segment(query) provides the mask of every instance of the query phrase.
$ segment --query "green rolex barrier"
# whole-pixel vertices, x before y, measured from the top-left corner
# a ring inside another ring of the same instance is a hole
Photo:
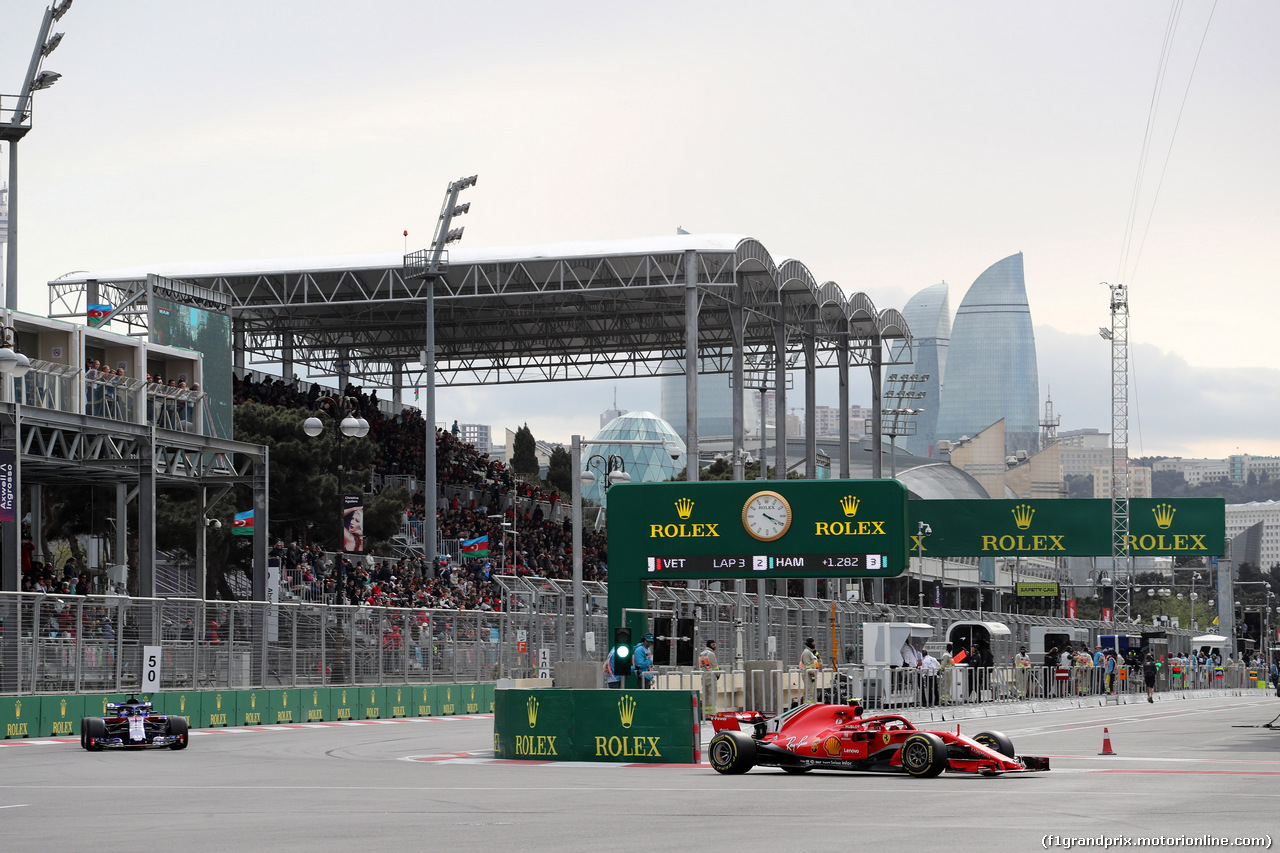
[[[438,687],[438,698],[439,706],[436,715],[455,715],[461,712],[458,709],[463,685],[447,684]]]
[[[15,739],[37,737],[40,714],[41,699],[37,697],[0,697],[0,723],[5,739]]]
[[[132,696],[154,703],[157,714],[186,716],[192,728],[203,728],[487,713],[495,711],[495,685],[491,683],[379,687],[314,688],[259,690],[186,691],[150,694],[66,694],[0,697],[0,732],[5,739],[79,735],[79,720],[86,716],[106,716],[106,704],[124,702]]]
[[[315,722],[330,721],[334,719],[334,714],[331,702],[331,690],[327,687],[300,689],[303,720],[307,722]]]
[[[356,715],[354,719],[362,719],[366,720],[381,719],[390,716],[387,704],[387,687],[365,686],[357,689]]]
[[[154,700],[157,712],[166,715],[174,715],[186,717],[193,728],[201,725],[201,710],[205,693],[194,691],[181,691],[179,692],[157,694]]]
[[[275,724],[297,723],[303,721],[301,690],[293,689],[275,689],[270,692],[268,701],[269,709],[269,716],[265,721]]]
[[[461,698],[461,712],[467,714],[476,714],[481,712],[484,699],[484,685],[464,685],[460,687]]]
[[[236,720],[236,693],[232,691],[215,691],[204,694],[201,706],[201,713],[197,728],[222,727],[228,726],[230,720],[236,724],[240,724]]]
[[[336,721],[346,721],[357,719],[355,712],[357,700],[357,688],[350,687],[336,688],[330,690],[330,702],[333,712],[332,719]]]
[[[420,685],[412,688],[412,701],[415,716],[424,717],[435,716],[438,712],[439,705],[438,694],[440,688],[434,685]]]
[[[47,696],[42,698],[39,732],[42,737],[74,736],[79,734],[80,720],[84,715],[85,705],[83,696],[70,695],[68,696]]]
[[[696,710],[697,696],[693,691],[541,690],[504,689],[495,691],[495,756],[502,759],[648,763],[697,763],[700,759],[700,736]]]
[[[412,696],[412,688],[408,686],[386,687],[388,710],[387,717],[394,718],[403,718],[409,716],[409,701]]]
[[[251,691],[236,691],[236,709],[232,724],[238,726],[250,726],[259,725],[270,721],[268,708],[269,691],[263,690],[253,690]]]

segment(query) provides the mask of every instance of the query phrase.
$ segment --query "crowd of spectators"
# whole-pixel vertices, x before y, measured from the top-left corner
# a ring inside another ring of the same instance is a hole
[[[518,479],[506,464],[460,439],[456,431],[436,429],[438,494],[430,503],[421,491],[414,494],[405,521],[421,523],[428,506],[435,506],[439,534],[446,540],[473,540],[488,536],[488,554],[464,555],[432,567],[419,558],[369,560],[358,554],[337,559],[316,548],[278,542],[272,553],[282,558],[282,580],[289,594],[305,599],[390,606],[498,610],[502,607],[501,591],[492,579],[495,575],[514,574],[559,579],[572,578],[572,527],[568,519],[556,521],[560,492]],[[387,415],[380,407],[377,394],[348,383],[343,394],[354,402],[355,412],[370,423],[369,439],[377,445],[373,468],[384,477],[420,474],[425,461],[425,422],[419,410],[405,407],[398,415]],[[255,380],[249,376],[232,378],[235,403],[250,401],[279,408],[316,408],[325,391],[313,383],[305,393],[296,380]],[[583,532],[583,579],[607,580],[607,554],[603,530]],[[477,497],[459,500],[460,486]],[[515,526],[512,537],[502,523]]]
[[[200,385],[193,383],[189,386],[185,378],[171,378],[166,381],[162,375],[147,373],[145,377],[148,421],[164,428],[181,430],[186,428],[195,416],[196,401],[201,397]],[[86,386],[86,414],[122,420],[129,416],[126,403],[129,382],[124,367],[105,365],[99,359],[89,358],[85,363]]]

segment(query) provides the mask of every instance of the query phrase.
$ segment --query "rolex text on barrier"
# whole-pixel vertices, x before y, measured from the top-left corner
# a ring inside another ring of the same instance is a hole
[[[633,691],[544,689],[536,690],[500,689],[495,691],[494,746],[496,758],[512,760],[617,762],[636,763],[696,763],[700,756],[697,716],[697,695],[694,691],[666,690]]]

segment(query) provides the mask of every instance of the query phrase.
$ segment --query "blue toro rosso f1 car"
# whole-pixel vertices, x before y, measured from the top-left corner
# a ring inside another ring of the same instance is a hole
[[[88,751],[100,751],[104,749],[135,749],[153,747],[167,747],[175,750],[186,749],[189,739],[188,722],[185,717],[155,714],[152,703],[131,696],[126,702],[106,704],[107,715],[103,717],[84,717],[81,722],[81,746]]]
[[[987,730],[969,737],[955,731],[918,729],[903,716],[893,714],[864,717],[861,705],[804,704],[771,718],[757,712],[724,712],[710,717],[716,732],[708,747],[711,766],[720,774],[741,774],[756,766],[777,767],[788,773],[804,773],[813,770],[896,772],[927,778],[948,771],[993,776],[1009,773],[1050,770],[1048,757],[1016,755],[1011,741],[1002,733]]]

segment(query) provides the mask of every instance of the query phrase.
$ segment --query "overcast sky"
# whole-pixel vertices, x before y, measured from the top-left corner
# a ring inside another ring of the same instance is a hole
[[[1096,331],[1109,322],[1106,280],[1130,284],[1135,368],[1130,444],[1135,454],[1280,454],[1280,337],[1275,332],[1280,244],[1280,4],[1265,0],[1219,3],[1186,2],[1173,30],[1127,262],[1125,232],[1171,9],[1168,3],[464,3],[220,0],[216,3],[77,0],[56,28],[67,36],[44,66],[64,77],[35,101],[34,128],[21,146],[20,308],[47,313],[47,281],[67,272],[163,262],[383,251],[426,246],[446,183],[477,172],[464,245],[476,246],[649,236],[685,230],[750,234],[777,256],[803,259],[817,278],[869,293],[879,307],[900,307],[915,290],[946,279],[954,309],[975,277],[998,259],[1023,251],[1043,388],[1051,389],[1064,428],[1110,427],[1108,348]],[[442,390],[440,418],[530,427],[549,441],[594,432],[615,383],[597,382],[574,387]],[[0,92],[19,89],[45,4],[39,0],[5,0],[0,17]],[[621,408],[658,408],[654,381],[616,383]],[[821,404],[836,404],[833,378],[824,380]],[[870,402],[863,382],[853,399]]]

